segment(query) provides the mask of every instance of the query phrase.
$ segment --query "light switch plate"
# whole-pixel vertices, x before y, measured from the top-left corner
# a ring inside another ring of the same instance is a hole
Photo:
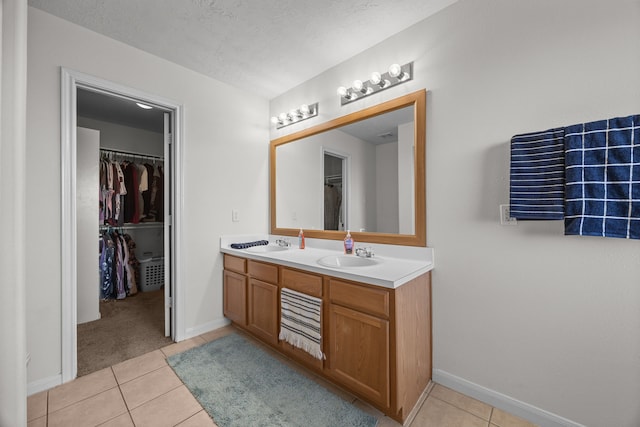
[[[517,219],[510,216],[510,205],[506,204],[503,204],[499,206],[500,210],[500,224],[503,225],[517,225]]]
[[[239,222],[239,214],[237,210],[232,210],[232,222]]]

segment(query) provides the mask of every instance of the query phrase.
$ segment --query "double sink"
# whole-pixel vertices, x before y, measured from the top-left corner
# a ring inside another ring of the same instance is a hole
[[[339,268],[346,268],[363,267],[375,265],[379,263],[378,259],[362,257],[351,255],[338,254],[336,255],[332,255],[324,256],[318,259],[317,263],[325,267],[341,269]],[[256,246],[245,249],[245,251],[255,253],[260,253],[279,252],[288,250],[290,248],[274,245],[266,245],[262,246]]]

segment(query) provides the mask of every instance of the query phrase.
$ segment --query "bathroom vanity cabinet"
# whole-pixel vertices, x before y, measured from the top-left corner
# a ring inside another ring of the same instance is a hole
[[[265,342],[274,345],[278,343],[278,268],[276,265],[264,263],[252,260],[248,260],[247,265],[248,281],[247,304],[247,329]]]
[[[278,267],[274,265],[227,255],[224,256],[223,290],[223,312],[225,316],[239,326],[248,330],[265,342],[272,344],[277,344],[278,326]]]
[[[329,346],[328,355],[329,373],[333,378],[364,395],[370,400],[384,407],[390,407],[390,354],[391,356],[389,309],[390,292],[385,289],[378,289],[333,279],[329,279],[330,286],[329,303]]]
[[[247,325],[247,283],[246,268],[247,260],[238,257],[224,256],[224,262],[223,285],[223,312],[226,317],[238,325],[244,327]]]
[[[261,261],[224,254],[224,313],[234,324],[323,377],[350,391],[401,423],[406,421],[421,400],[431,378],[431,284],[429,271],[395,288],[387,288]],[[280,288],[288,288],[322,299],[322,349],[326,360],[315,359],[305,352],[278,340],[280,313],[279,292]]]

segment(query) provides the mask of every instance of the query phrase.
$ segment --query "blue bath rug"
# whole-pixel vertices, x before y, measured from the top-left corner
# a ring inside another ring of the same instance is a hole
[[[312,380],[296,372],[241,336],[235,333],[167,358],[169,364],[219,427],[375,427],[378,419],[332,393]]]

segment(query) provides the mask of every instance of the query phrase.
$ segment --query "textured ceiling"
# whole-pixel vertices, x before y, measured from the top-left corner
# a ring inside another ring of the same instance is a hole
[[[269,99],[273,98],[433,14],[458,0],[28,0],[30,5],[77,24],[224,82],[253,91]]]

